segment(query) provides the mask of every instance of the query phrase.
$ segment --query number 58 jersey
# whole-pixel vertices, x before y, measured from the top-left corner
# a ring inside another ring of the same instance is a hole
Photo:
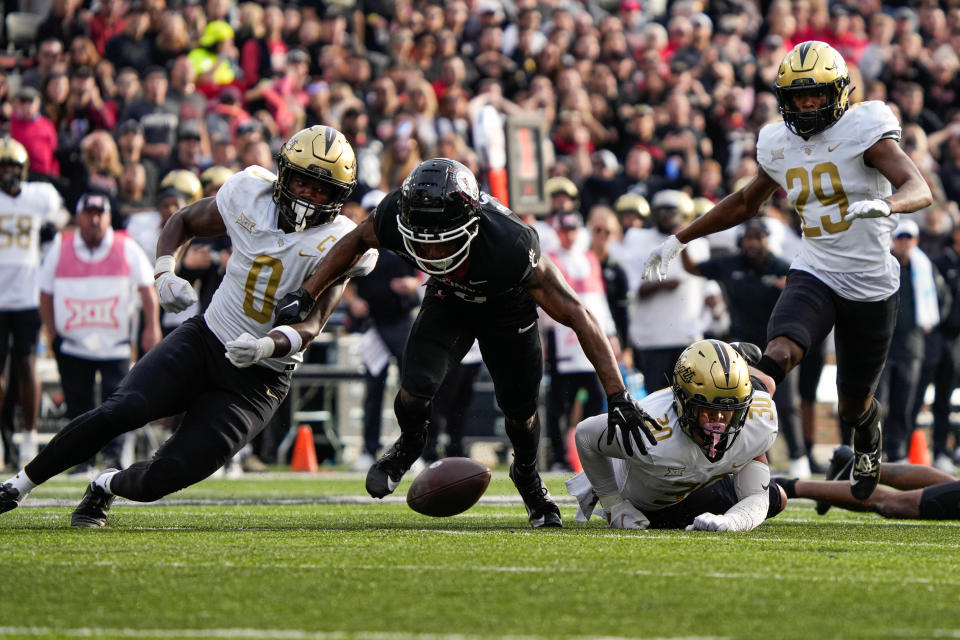
[[[286,233],[278,228],[276,206],[272,199],[275,175],[262,167],[252,166],[226,180],[216,196],[217,205],[232,243],[232,251],[224,277],[204,315],[207,324],[221,342],[225,343],[246,332],[259,338],[266,335],[273,326],[273,317],[276,304],[286,294],[296,291],[317,266],[320,260],[331,247],[357,225],[344,216],[337,216],[331,222],[296,233]],[[350,277],[366,275],[375,268],[378,252],[370,249],[346,275]],[[275,370],[282,370],[302,361],[302,355],[298,353],[288,357],[266,359],[257,363]]]
[[[792,267],[813,273],[845,298],[866,301],[883,299],[899,289],[899,267],[890,252],[890,236],[898,221],[898,216],[850,221],[844,220],[849,205],[857,201],[884,198],[892,193],[892,185],[878,170],[866,164],[863,153],[884,137],[899,140],[901,131],[899,123],[890,108],[879,100],[853,105],[833,126],[807,140],[790,132],[781,120],[761,128],[757,143],[757,160],[764,172],[785,189],[788,199],[801,217],[803,237],[801,249]]]

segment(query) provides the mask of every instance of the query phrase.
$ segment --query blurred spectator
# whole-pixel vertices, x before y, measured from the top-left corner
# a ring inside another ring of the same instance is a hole
[[[40,114],[40,92],[29,85],[19,89],[16,96],[13,113],[10,123],[10,135],[26,147],[30,162],[30,169],[35,175],[55,177],[60,175],[59,163],[55,155],[58,139],[56,128],[48,118]]]
[[[107,40],[102,56],[118,67],[128,66],[138,69],[143,69],[162,60],[158,56],[156,44],[153,38],[148,36],[149,19],[145,7],[140,0],[134,0],[128,4],[127,12],[123,16],[124,26],[122,31]]]
[[[234,43],[234,31],[230,24],[220,19],[208,22],[199,41],[199,46],[191,50],[187,55],[197,74],[197,90],[209,98],[214,98],[222,86],[235,83],[239,70],[239,54]]]
[[[587,222],[591,239],[589,250],[596,258],[599,264],[608,306],[616,329],[618,341],[622,347],[628,344],[627,339],[629,286],[626,273],[619,261],[613,254],[613,249],[619,246],[622,239],[622,231],[616,216],[611,208],[600,206],[592,209]]]
[[[82,8],[83,0],[53,0],[52,7],[46,17],[40,24],[38,28],[38,33],[61,42],[64,46],[76,36],[84,34],[87,30],[85,26],[89,17]]]
[[[69,80],[69,92],[67,100],[64,127],[68,144],[62,146],[73,146],[78,144],[85,136],[94,131],[101,130],[108,131],[112,129],[116,121],[115,117],[106,106],[92,75],[92,71],[86,67],[80,67],[74,71]]]
[[[877,396],[881,406],[888,408],[884,425],[884,453],[890,462],[906,461],[910,436],[915,426],[912,421],[914,401],[924,354],[925,335],[939,323],[938,280],[942,280],[938,270],[918,246],[919,229],[916,221],[905,219],[894,229],[891,252],[900,264],[900,284],[901,300],[889,352],[878,386]],[[843,442],[849,442],[849,434],[843,434]]]
[[[270,79],[283,68],[288,48],[283,36],[284,16],[282,7],[274,1],[261,8],[253,3],[245,3],[244,7],[258,7],[260,16],[256,15],[256,9],[251,17],[251,34],[241,46],[239,60],[246,86],[251,87],[257,85],[261,79]]]
[[[154,54],[156,62],[164,62],[186,55],[189,51],[190,39],[186,22],[182,14],[176,11],[167,11],[162,14],[161,30],[157,33],[155,41],[156,45]]]
[[[64,45],[60,39],[53,37],[46,37],[40,43],[37,50],[35,66],[24,71],[21,75],[20,87],[31,87],[39,91],[42,87],[44,79],[56,70],[62,70],[64,63]],[[42,30],[37,33],[44,33]]]
[[[80,68],[86,68],[92,71],[100,61],[102,55],[95,44],[90,38],[80,35],[78,35],[71,40],[70,45],[67,51],[67,65],[71,78]]]
[[[88,30],[90,41],[99,55],[103,56],[106,48],[106,44],[112,37],[121,33],[125,27],[125,20],[123,13],[126,6],[126,0],[101,0],[97,3],[95,12],[88,24]]]
[[[206,111],[208,102],[207,97],[197,91],[196,80],[196,71],[186,55],[181,55],[173,61],[170,71],[166,99],[177,106],[180,119],[200,119]],[[236,102],[240,103],[239,91],[236,87],[229,85],[221,89],[221,96],[223,91],[231,90]]]
[[[81,194],[89,192],[101,194],[114,201],[118,194],[118,179],[122,171],[118,150],[115,142],[111,135],[105,131],[96,131],[85,137],[80,146],[80,166],[71,177],[71,186],[67,201],[69,208],[75,208]],[[115,216],[105,216],[120,228],[123,228],[125,221],[119,213]],[[113,205],[110,210],[116,209]]]
[[[179,121],[179,110],[177,105],[167,97],[168,81],[165,69],[159,66],[154,66],[146,69],[143,84],[143,96],[126,107],[120,115],[120,121],[135,120],[140,122],[143,128],[145,145],[142,153],[150,158],[160,166],[164,166],[167,162],[172,150]]]
[[[69,418],[74,419],[96,406],[95,383],[99,372],[101,397],[109,396],[129,370],[134,355],[131,344],[137,298],[144,311],[144,323],[140,340],[145,349],[151,349],[161,338],[158,319],[158,305],[150,265],[140,248],[125,234],[114,233],[111,227],[111,205],[107,198],[98,194],[85,194],[78,200],[76,214],[76,231],[61,232],[45,256],[40,275],[40,308],[48,340],[56,357]],[[103,448],[104,467],[122,468],[122,452],[129,434],[123,434]],[[77,470],[86,472],[92,460]]]

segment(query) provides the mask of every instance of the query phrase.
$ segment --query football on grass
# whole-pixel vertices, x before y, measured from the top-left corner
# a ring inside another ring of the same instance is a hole
[[[472,459],[463,457],[449,457],[432,463],[416,477],[407,493],[407,503],[414,511],[428,516],[445,517],[461,513],[475,504],[486,490],[491,478],[491,471],[484,465]]]

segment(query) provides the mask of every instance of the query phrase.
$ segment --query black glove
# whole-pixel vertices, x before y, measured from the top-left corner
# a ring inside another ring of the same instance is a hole
[[[658,429],[657,423],[652,417],[639,407],[625,390],[608,396],[608,411],[607,446],[611,445],[614,440],[617,429],[620,431],[625,452],[629,456],[633,456],[633,448],[630,441],[631,436],[635,442],[638,454],[647,454],[647,447],[641,436],[645,436],[653,447],[657,442],[651,429]]]
[[[277,303],[275,314],[275,318],[274,326],[295,324],[304,321],[310,313],[313,308],[315,302],[313,298],[305,289],[301,287],[296,291],[285,296]]]
[[[749,366],[755,366],[760,360],[762,356],[762,352],[758,346],[752,343],[746,342],[730,342],[730,346],[741,355]]]

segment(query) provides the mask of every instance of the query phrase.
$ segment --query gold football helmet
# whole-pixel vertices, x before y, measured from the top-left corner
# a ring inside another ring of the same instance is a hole
[[[614,204],[614,210],[617,214],[628,213],[633,213],[637,215],[642,219],[648,218],[651,212],[650,206],[647,200],[643,196],[632,193],[626,193],[618,198]]]
[[[11,195],[18,195],[21,182],[26,180],[27,176],[29,158],[25,147],[19,142],[9,136],[0,137],[0,189]]]
[[[316,125],[296,133],[282,146],[278,158],[278,176],[275,183],[273,199],[279,210],[278,224],[281,229],[289,233],[329,222],[340,212],[342,206],[355,187],[357,170],[355,153],[343,134],[331,127]],[[297,175],[318,182],[327,196],[327,202],[321,203],[296,196],[290,190],[291,179]]]
[[[743,428],[753,396],[753,391],[747,364],[743,357],[727,343],[712,339],[695,342],[682,352],[675,365],[673,379],[674,407],[679,418],[681,428],[699,447],[711,462],[717,462],[732,445]],[[727,416],[721,416],[721,412],[732,412],[726,422],[718,421]]]
[[[204,196],[210,196],[215,195],[216,191],[231,177],[236,173],[234,170],[224,166],[214,165],[203,171],[200,175],[200,180]]]
[[[847,110],[849,94],[851,90],[848,70],[843,57],[827,43],[819,41],[806,41],[797,45],[786,55],[779,68],[775,83],[775,88],[779,110],[788,129],[795,134],[806,139],[825,130],[837,122]],[[804,112],[796,105],[796,97],[814,91],[819,92],[826,97],[822,107]]]
[[[190,171],[181,169],[171,171],[160,181],[160,191],[167,189],[174,189],[180,192],[184,197],[188,204],[192,203],[200,199],[203,195],[202,185],[200,180],[195,174]]]

